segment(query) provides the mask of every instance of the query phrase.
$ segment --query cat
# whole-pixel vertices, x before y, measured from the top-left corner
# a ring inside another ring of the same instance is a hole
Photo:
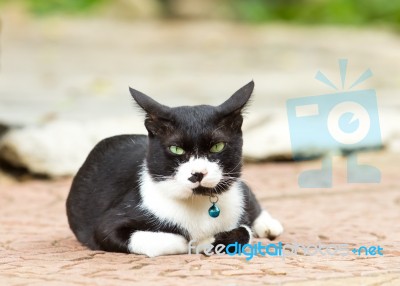
[[[189,241],[225,246],[231,243],[247,244],[251,242],[252,237],[267,237],[272,240],[282,233],[283,228],[279,221],[271,217],[267,211],[262,209],[249,187],[240,179],[242,164],[242,113],[252,94],[255,82],[251,81],[237,91],[227,100],[219,106],[202,105],[194,106],[166,107],[139,91],[129,88],[133,98],[146,115],[144,123],[149,135],[120,135],[104,139],[95,146],[74,178],[66,204],[69,225],[78,240],[90,249],[117,252],[143,254],[151,257],[165,255],[188,253]]]

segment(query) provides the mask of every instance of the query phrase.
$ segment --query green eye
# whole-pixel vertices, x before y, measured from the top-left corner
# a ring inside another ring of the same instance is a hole
[[[181,147],[175,146],[170,146],[169,149],[171,152],[172,153],[177,155],[181,155],[185,153],[185,152]]]
[[[221,142],[220,142],[216,144],[211,147],[210,152],[214,153],[218,153],[222,151],[224,149],[225,145],[225,143]]]

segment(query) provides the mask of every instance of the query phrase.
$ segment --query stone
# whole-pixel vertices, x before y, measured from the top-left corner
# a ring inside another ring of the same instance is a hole
[[[243,128],[244,132],[243,141],[244,139],[243,154],[245,159],[251,161],[271,160],[285,158],[291,158],[291,146],[289,133],[285,110],[282,110],[282,112],[265,114],[259,113],[251,117],[244,119],[246,120]]]
[[[47,175],[51,177],[74,175],[82,164],[92,148],[101,140],[107,137],[122,134],[147,134],[142,116],[123,116],[125,117],[81,121],[60,119],[37,125],[26,126],[21,128],[11,128],[0,140],[0,158],[15,166],[26,168],[30,173]],[[261,161],[288,160],[292,159],[291,145],[286,112],[283,110],[275,112],[255,112],[246,116],[243,127],[244,135],[243,157],[246,161]],[[384,109],[381,113],[382,142],[385,147],[394,152],[400,152],[400,128],[397,124],[400,120],[400,116],[394,110]],[[315,157],[325,155],[316,146],[310,146],[304,156]],[[378,148],[381,146],[359,146],[360,149],[374,147]]]
[[[115,135],[133,133],[144,133],[145,129],[142,122],[134,118],[116,118],[112,119],[82,122],[77,121],[57,120],[46,124],[33,126],[28,126],[17,129],[13,129],[5,134],[0,141],[0,158],[17,167],[22,167],[27,169],[34,174],[43,174],[52,177],[71,175],[75,174],[84,161],[92,148],[102,139]]]

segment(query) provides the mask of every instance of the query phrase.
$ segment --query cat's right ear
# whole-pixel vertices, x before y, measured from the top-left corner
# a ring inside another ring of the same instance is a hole
[[[233,129],[237,130],[241,130],[242,122],[243,124],[243,119],[242,112],[249,100],[252,94],[254,87],[254,82],[252,81],[247,84],[235,92],[230,98],[220,105],[216,107],[217,111],[220,115],[221,125],[229,126]]]
[[[164,131],[171,129],[171,115],[169,107],[161,104],[141,92],[131,88],[129,88],[131,94],[133,98],[136,102],[146,113],[145,126],[148,131],[150,135],[155,135],[159,134]]]
[[[129,87],[130,92],[133,98],[136,102],[147,114],[151,116],[166,117],[165,119],[169,119],[169,114],[170,108],[166,106],[159,103],[148,96],[142,93],[141,92]]]

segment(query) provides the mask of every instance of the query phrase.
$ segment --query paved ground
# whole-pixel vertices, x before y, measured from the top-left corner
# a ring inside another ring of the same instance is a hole
[[[400,285],[400,210],[400,182],[396,165],[400,156],[381,152],[361,156],[361,162],[369,162],[380,168],[383,174],[382,183],[375,185],[349,185],[345,183],[344,161],[340,159],[335,160],[335,187],[327,190],[299,189],[296,182],[297,174],[302,170],[317,166],[319,162],[246,165],[243,176],[251,185],[264,206],[283,222],[287,232],[278,240],[287,243],[347,243],[351,249],[362,245],[383,247],[383,256],[358,256],[351,253],[346,256],[307,256],[303,254],[291,257],[256,257],[247,262],[244,257],[185,255],[150,258],[137,255],[114,254],[97,251],[90,251],[79,245],[68,228],[64,206],[71,178],[53,181],[33,180],[17,183],[3,178],[0,187],[0,285],[84,285],[140,285],[203,285],[207,280],[207,285],[257,285],[266,284],[283,285]]]

